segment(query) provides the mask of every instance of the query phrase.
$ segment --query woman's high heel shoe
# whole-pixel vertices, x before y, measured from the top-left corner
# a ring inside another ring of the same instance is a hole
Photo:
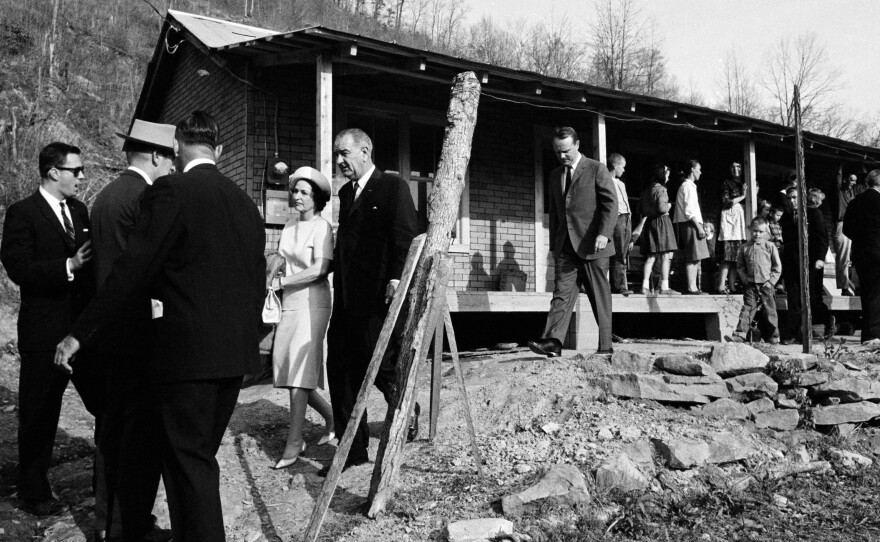
[[[299,451],[296,455],[291,458],[286,458],[282,457],[272,468],[278,470],[286,468],[290,466],[296,462],[298,458],[306,449],[306,444],[303,440]]]
[[[336,439],[335,431],[330,431],[322,436],[318,442],[317,441],[317,446],[325,445]]]

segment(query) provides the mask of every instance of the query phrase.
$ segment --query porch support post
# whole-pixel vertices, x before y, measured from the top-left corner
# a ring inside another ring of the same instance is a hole
[[[332,58],[328,55],[319,55],[316,60],[316,145],[316,152],[317,168],[333,185],[334,169],[332,146],[333,142],[333,122],[332,115],[333,93],[333,71]],[[321,212],[321,216],[332,223],[334,203],[330,203]],[[338,198],[330,200],[338,205]]]
[[[743,174],[747,185],[747,192],[745,202],[746,220],[749,221],[756,215],[757,207],[757,198],[758,188],[756,178],[756,157],[755,142],[753,138],[744,140]]]
[[[542,155],[543,144],[542,140],[545,136],[539,128],[535,127],[533,131],[534,149],[535,181],[535,216],[534,225],[535,247],[534,255],[535,273],[535,292],[546,292],[546,287],[548,260],[548,249],[544,237],[545,233],[544,216],[547,211],[544,207],[544,185]]]
[[[606,164],[607,156],[606,126],[605,121],[605,117],[602,113],[597,113],[594,118],[593,127],[593,144],[594,158],[603,164]]]

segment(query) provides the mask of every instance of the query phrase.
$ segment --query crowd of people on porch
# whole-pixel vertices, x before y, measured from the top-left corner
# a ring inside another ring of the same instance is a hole
[[[751,197],[741,162],[731,162],[728,177],[721,181],[720,212],[715,221],[703,215],[696,185],[702,177],[702,165],[696,160],[688,160],[680,173],[677,192],[671,198],[668,189],[671,169],[660,160],[652,168],[651,180],[641,192],[636,205],[631,203],[623,177],[626,169],[626,158],[615,152],[607,158],[607,167],[614,180],[618,214],[613,233],[614,254],[609,263],[611,292],[615,294],[661,296],[723,294],[743,294],[747,300],[753,297],[754,269],[749,268],[753,245],[772,245],[780,267],[771,274],[769,264],[763,275],[772,283],[754,304],[763,308],[767,339],[779,343],[780,330],[772,294],[787,295],[789,320],[783,323],[782,343],[800,340],[799,329],[801,265],[798,255],[799,208],[797,173],[791,172],[780,192],[760,195],[752,218],[747,217],[746,200]],[[836,282],[842,296],[863,295],[858,273],[853,267],[853,242],[844,232],[844,223],[850,203],[869,188],[869,184],[876,174],[846,174],[835,184],[836,196],[828,206],[824,191],[815,187],[807,189],[806,210],[808,233],[809,284],[813,322],[824,327],[824,336],[831,336],[837,327],[834,318],[823,301],[823,284],[826,253],[833,246]],[[643,259],[641,277],[635,279],[631,289],[627,280],[628,259],[637,250]],[[685,279],[680,291],[670,287],[673,256],[682,263]],[[634,225],[632,208],[637,208],[641,219]],[[833,221],[833,229],[827,224],[825,206]],[[703,285],[703,277],[714,277],[713,284]],[[741,340],[744,333],[736,332],[733,340]],[[871,251],[863,245],[862,251]]]

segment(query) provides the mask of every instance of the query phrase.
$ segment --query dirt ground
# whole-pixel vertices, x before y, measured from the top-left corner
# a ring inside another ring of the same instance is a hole
[[[628,442],[643,438],[692,437],[723,429],[754,442],[760,453],[753,463],[777,459],[783,435],[760,434],[743,422],[697,418],[687,409],[666,407],[651,401],[618,401],[589,386],[589,376],[610,370],[607,357],[585,358],[575,353],[550,361],[521,348],[514,351],[467,357],[463,362],[486,477],[477,478],[467,441],[462,406],[450,362],[444,362],[439,424],[435,441],[427,442],[428,371],[423,369],[419,392],[423,425],[422,438],[407,446],[396,498],[385,515],[373,521],[362,514],[373,463],[344,472],[323,527],[321,539],[351,542],[443,540],[447,522],[473,518],[501,516],[499,498],[534,483],[543,469],[558,463],[572,463],[588,474]],[[220,451],[221,488],[228,541],[300,540],[323,480],[315,474],[333,458],[334,446],[315,446],[323,431],[321,419],[310,409],[304,437],[310,445],[302,459],[289,469],[277,471],[270,468],[282,453],[287,425],[287,394],[265,382],[243,389]],[[91,541],[93,523],[90,475],[93,423],[72,387],[66,391],[50,479],[59,498],[70,506],[70,511],[41,521],[15,508],[13,480],[16,460],[16,401],[18,358],[13,348],[1,350],[0,376],[0,540]],[[514,520],[519,532],[546,533],[544,540],[624,540],[652,540],[657,517],[644,516],[644,524],[631,524],[639,514],[620,514],[631,498],[594,494],[594,509],[574,514],[558,510]],[[801,521],[802,527],[786,527],[792,538],[769,524],[744,527],[748,509],[758,518],[767,517],[773,499],[765,510],[762,503],[728,514],[729,530],[708,523],[679,529],[680,518],[670,516],[665,538],[673,540],[794,540],[811,536],[818,526]],[[656,341],[615,344],[615,348],[650,356],[668,352],[706,354],[711,344],[698,341]],[[370,396],[371,457],[375,457],[386,406],[376,390]],[[880,540],[877,521],[864,521],[850,535],[840,530],[830,540]],[[820,487],[830,502],[865,479],[843,477]],[[614,530],[603,520],[585,521],[585,514],[597,514],[603,510],[619,510]],[[154,511],[161,525],[169,526],[165,494],[161,492]],[[549,421],[558,422],[562,429],[550,435],[539,429]],[[861,364],[880,362],[880,358],[858,353]],[[725,473],[733,477],[750,465],[733,465]],[[597,436],[604,427],[615,435],[611,440]],[[876,511],[878,497],[871,496],[865,506]],[[859,428],[867,439],[875,429]],[[828,438],[814,434],[806,440]]]

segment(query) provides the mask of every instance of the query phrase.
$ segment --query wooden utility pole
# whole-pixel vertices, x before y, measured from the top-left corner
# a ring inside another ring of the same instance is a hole
[[[792,106],[794,114],[796,135],[796,168],[798,184],[798,205],[796,211],[798,215],[798,250],[800,266],[801,300],[801,325],[803,353],[810,353],[812,344],[812,332],[810,298],[810,276],[812,272],[812,264],[809,260],[808,241],[807,198],[804,169],[804,154],[802,132],[800,96],[798,85],[794,85],[794,89]]]
[[[441,264],[445,261],[458,213],[477,115],[481,85],[473,72],[458,74],[454,79],[447,116],[447,125],[438,170],[429,204],[429,224],[425,244],[413,279],[407,320],[402,338],[397,367],[399,393],[394,405],[389,405],[383,434],[379,446],[368,499],[370,503],[368,516],[373,517],[383,512],[393,493],[394,483],[402,458],[401,450],[405,440],[414,399],[418,371],[427,353],[433,332],[442,319],[445,302],[445,287],[448,279]]]

